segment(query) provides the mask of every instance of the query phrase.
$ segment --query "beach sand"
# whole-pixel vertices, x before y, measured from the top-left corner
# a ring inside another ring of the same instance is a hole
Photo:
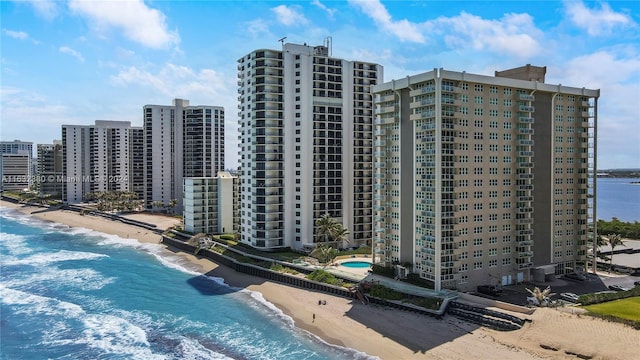
[[[501,332],[477,326],[448,315],[441,320],[408,312],[371,305],[364,305],[357,301],[272,282],[256,277],[237,272],[227,267],[218,265],[206,259],[167,248],[167,254],[183,257],[195,270],[208,275],[223,278],[227,284],[261,293],[265,299],[293,318],[296,326],[312,333],[329,343],[355,349],[386,360],[425,359],[578,359],[574,353],[590,356],[595,359],[636,359],[640,351],[640,332],[623,325],[569,312],[550,309],[538,309],[531,315],[518,315],[532,320],[516,331]],[[74,227],[83,227],[110,234],[137,239],[141,242],[160,243],[160,236],[147,230],[98,217],[78,214],[70,211],[44,211],[32,215],[42,219],[65,224]],[[161,228],[165,228],[180,220],[171,217],[148,215],[134,215],[137,220],[156,223]],[[0,206],[14,208],[27,214],[43,209],[1,202]],[[327,305],[318,305],[318,300],[325,300]],[[556,348],[556,350],[546,349],[541,346]]]

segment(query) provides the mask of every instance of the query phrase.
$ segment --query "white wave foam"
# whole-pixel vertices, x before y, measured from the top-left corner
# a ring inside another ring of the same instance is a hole
[[[0,242],[2,243],[2,247],[8,250],[9,254],[16,255],[24,255],[33,252],[26,244],[26,236],[0,232]]]
[[[3,264],[6,265],[28,265],[41,266],[64,261],[85,260],[91,260],[106,257],[109,255],[87,252],[71,251],[65,250],[61,250],[54,253],[42,253],[17,260],[11,260]]]
[[[25,286],[31,286],[34,284],[46,284],[51,282],[69,287],[74,287],[83,291],[98,290],[115,281],[114,277],[105,277],[100,273],[90,268],[70,269],[56,269],[44,268],[42,271],[28,274],[18,277],[6,279],[5,286],[22,288]]]

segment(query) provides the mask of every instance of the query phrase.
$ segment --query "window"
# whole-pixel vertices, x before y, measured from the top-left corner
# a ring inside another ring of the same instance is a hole
[[[474,84],[474,90],[477,92],[482,92],[483,90],[483,84]]]
[[[474,250],[473,255],[474,258],[479,258],[483,256],[483,251],[481,250]]]
[[[482,267],[482,262],[474,262],[474,270],[477,270],[482,269],[483,265]]]
[[[510,254],[511,252],[511,247],[503,247],[503,254],[506,255]]]

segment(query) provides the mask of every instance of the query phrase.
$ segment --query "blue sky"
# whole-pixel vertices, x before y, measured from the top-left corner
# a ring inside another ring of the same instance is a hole
[[[601,90],[598,125],[598,165],[600,169],[640,167],[640,4],[636,1],[586,2],[580,1],[250,1],[1,1],[0,139],[47,143],[60,138],[61,124],[91,124],[96,120],[123,120],[142,126],[142,107],[146,104],[170,104],[173,98],[188,98],[192,104],[220,105],[226,108],[227,168],[237,162],[237,83],[236,60],[251,51],[261,48],[280,49],[279,39],[286,37],[287,42],[321,45],[326,37],[332,38],[332,52],[335,57],[376,62],[383,65],[385,81],[438,68],[489,75],[496,71],[529,64],[547,67],[546,82]]]

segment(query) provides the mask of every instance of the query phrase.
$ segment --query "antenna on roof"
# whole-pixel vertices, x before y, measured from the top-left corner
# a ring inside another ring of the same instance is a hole
[[[286,36],[278,40],[280,42],[283,44],[284,44],[284,41],[287,37]]]

